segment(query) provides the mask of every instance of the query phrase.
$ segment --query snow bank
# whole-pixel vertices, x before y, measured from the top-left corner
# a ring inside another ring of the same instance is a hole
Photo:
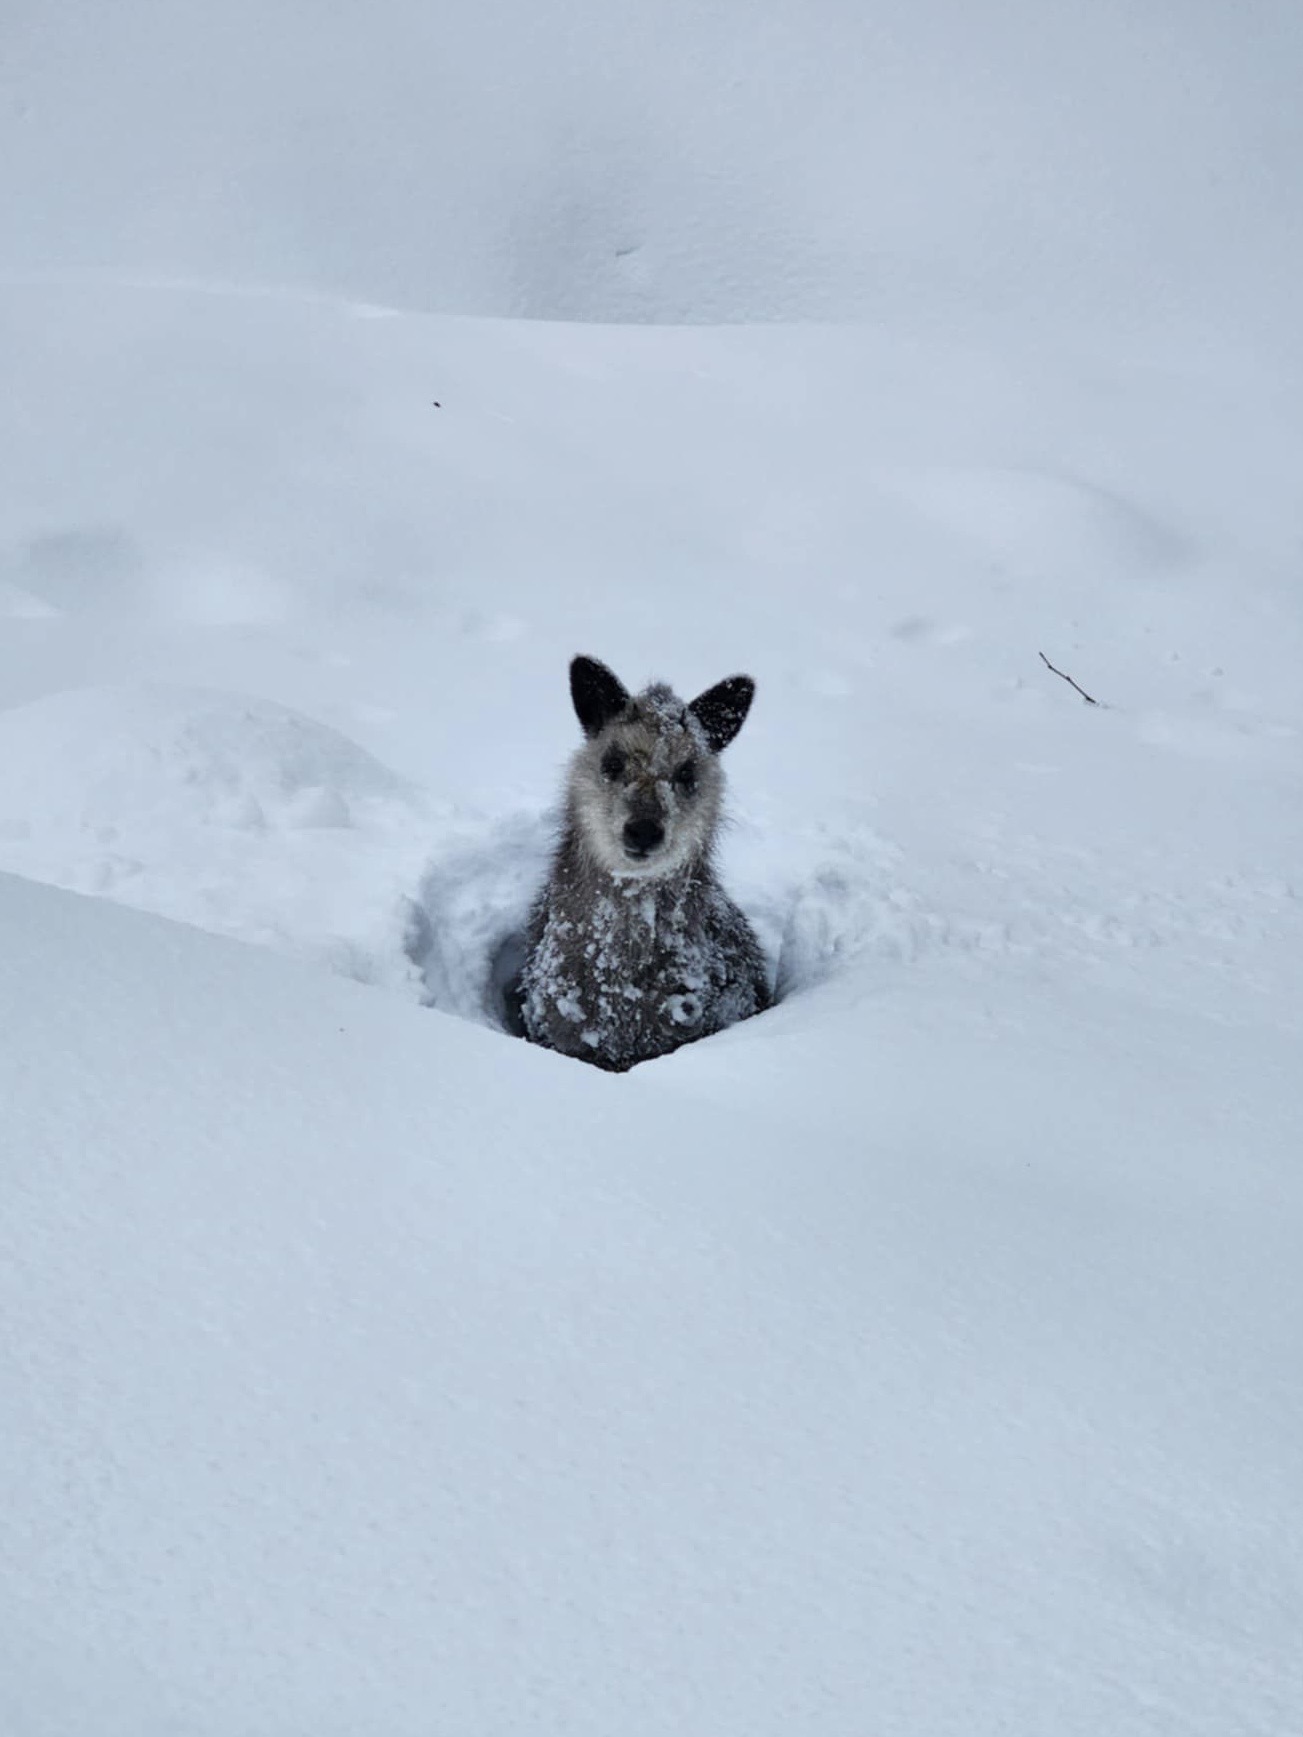
[[[22,872],[79,891],[98,893],[223,932],[324,958],[347,975],[397,986],[417,980],[405,948],[416,913],[410,897],[433,834],[419,794],[340,734],[280,706],[235,695],[153,686],[70,690],[0,712],[0,857]]]
[[[1296,1644],[1303,1537],[1297,1351],[1300,1214],[1292,1042],[1189,1015],[1158,1028],[1112,1000],[1041,984],[922,978],[848,1022],[813,997],[618,1081],[507,1039],[160,921],[9,879],[0,881],[0,1100],[6,1108],[0,1301],[10,1358],[0,1450],[1,1719],[22,1736],[354,1730],[596,1733],[983,1732],[1288,1733],[1303,1690]]]

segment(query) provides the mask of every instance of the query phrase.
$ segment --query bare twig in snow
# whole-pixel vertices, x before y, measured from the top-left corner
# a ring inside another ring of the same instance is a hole
[[[1083,689],[1073,678],[1055,667],[1041,651],[1038,654],[1045,665],[1050,671],[1064,680],[1082,697],[1085,702],[1093,706],[1098,706],[1100,703]]]

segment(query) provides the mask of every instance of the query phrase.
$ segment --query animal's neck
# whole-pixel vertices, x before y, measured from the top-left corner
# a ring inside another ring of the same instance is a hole
[[[679,906],[711,878],[709,851],[700,851],[666,874],[620,874],[609,869],[588,846],[578,823],[572,818],[562,842],[559,864],[563,879],[568,885],[594,896],[605,894],[619,906],[626,901],[632,907],[644,908],[650,898],[661,913]]]

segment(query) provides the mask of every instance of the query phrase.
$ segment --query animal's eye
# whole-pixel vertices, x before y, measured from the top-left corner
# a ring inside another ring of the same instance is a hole
[[[606,751],[601,762],[601,771],[606,778],[613,781],[622,777],[626,769],[627,758],[623,751],[613,746]]]
[[[677,789],[683,794],[689,796],[695,793],[697,785],[697,769],[694,761],[686,761],[675,771],[673,781]]]

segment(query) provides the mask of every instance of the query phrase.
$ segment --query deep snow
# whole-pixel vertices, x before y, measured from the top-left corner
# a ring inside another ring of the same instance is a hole
[[[867,329],[616,330],[391,316],[324,303],[185,292],[9,289],[2,299],[16,363],[4,415],[0,563],[9,608],[0,649],[0,866],[318,957],[467,1014],[480,1010],[485,957],[522,915],[544,869],[561,766],[577,735],[564,672],[576,649],[694,692],[739,667],[758,675],[761,698],[727,760],[734,816],[723,867],[792,987],[861,950],[888,960],[966,948],[1104,976],[1169,1001],[1275,992],[1275,1019],[1295,1022],[1301,624],[1295,595],[1303,410],[1289,385],[1251,372],[913,343]],[[1092,711],[1038,661],[1042,649],[1105,703]]]
[[[806,6],[383,8],[77,2],[9,12],[0,57],[0,938],[0,1728],[7,1737],[830,1733],[856,1737],[1296,1737],[1303,1723],[1303,1309],[1301,1140],[1303,379],[1296,340],[1299,13],[1289,6]],[[543,876],[574,722],[565,666],[580,650],[688,693],[746,669],[759,698],[732,748],[722,878],[756,927],[783,994],[774,1011],[615,1079],[494,1030],[489,972]],[[854,326],[624,327],[449,317],[455,309],[645,319],[856,314]],[[1099,698],[1085,706],[1040,652]]]
[[[619,1079],[257,953],[38,887],[3,882],[1,1091],[11,1129],[2,1261],[11,1418],[3,1434],[4,1729],[25,1734],[327,1731],[770,1732],[1287,1733],[1297,1728],[1303,1512],[1299,1483],[1296,1043],[1192,1012],[1147,1022],[1116,998],[1018,974],[919,968],[897,983],[824,994]],[[833,1029],[856,1036],[837,1094],[800,1071]]]
[[[866,331],[623,332],[391,317],[276,298],[68,289],[5,295],[20,364],[6,404],[0,866],[290,953],[288,961],[10,879],[0,894],[6,1157],[3,1726],[21,1737],[338,1731],[780,1732],[1292,1734],[1298,1726],[1303,1499],[1299,985],[1298,417],[1279,385],[1117,362],[939,351]],[[728,760],[734,818],[722,862],[786,990],[777,1010],[617,1081],[492,1031],[484,1005],[492,952],[520,921],[545,864],[560,766],[577,736],[564,671],[577,646],[691,689],[746,666],[760,697]],[[1044,647],[1105,702],[1091,709],[1037,660]]]

